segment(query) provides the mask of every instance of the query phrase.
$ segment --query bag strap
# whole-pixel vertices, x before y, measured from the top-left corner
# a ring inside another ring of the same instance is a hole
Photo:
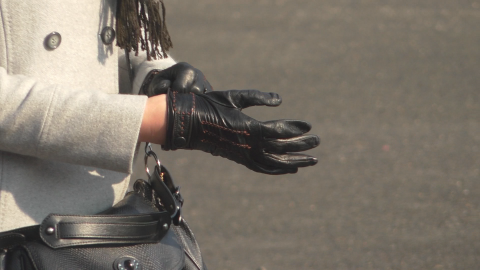
[[[0,249],[9,249],[19,245],[23,244],[27,241],[40,239],[38,232],[39,224],[34,226],[24,227],[17,229],[5,232],[0,233]]]
[[[53,248],[92,245],[121,244],[157,243],[167,232],[171,223],[171,216],[166,212],[159,212],[157,213],[135,215],[94,215],[90,216],[72,215],[61,215],[51,214],[39,225],[22,228],[6,232],[0,234],[0,249],[8,249],[23,244],[28,241],[43,240],[44,243]]]

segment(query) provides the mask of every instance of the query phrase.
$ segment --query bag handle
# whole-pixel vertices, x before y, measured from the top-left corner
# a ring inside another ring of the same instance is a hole
[[[42,223],[39,228],[39,233],[42,240],[49,246],[53,248],[57,248],[90,245],[117,244],[126,244],[155,243],[161,240],[168,230],[171,223],[171,218],[167,212],[154,213],[137,215],[109,215],[102,216],[96,215],[88,216],[66,215],[49,215]]]
[[[136,215],[93,215],[89,216],[73,215],[61,215],[51,214],[39,225],[22,228],[6,232],[0,233],[0,249],[8,249],[23,244],[28,241],[42,240],[49,246],[53,248],[92,245],[155,243],[160,241],[167,232],[171,223],[171,216],[166,212],[153,213]]]

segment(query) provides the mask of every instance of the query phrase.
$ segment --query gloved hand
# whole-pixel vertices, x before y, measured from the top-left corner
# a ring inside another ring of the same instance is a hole
[[[168,89],[171,89],[178,92],[183,93],[193,92],[199,94],[213,91],[212,87],[205,77],[203,73],[189,64],[184,62],[180,62],[164,70],[152,70],[146,77],[140,89],[140,93],[149,96],[149,97],[161,94],[166,94]]]
[[[242,113],[243,108],[260,105],[277,106],[281,103],[280,95],[273,93],[266,93],[255,90],[230,90],[209,92],[205,94],[181,93],[174,91],[168,91],[167,105],[168,109],[168,118],[166,143],[161,147],[165,150],[188,149],[196,149],[224,157],[244,165],[254,171],[269,174],[275,174],[296,173],[299,167],[311,166],[317,163],[317,158],[295,152],[304,151],[318,146],[320,141],[316,135],[303,135],[311,129],[310,123],[297,120],[281,120],[262,122],[256,120]]]

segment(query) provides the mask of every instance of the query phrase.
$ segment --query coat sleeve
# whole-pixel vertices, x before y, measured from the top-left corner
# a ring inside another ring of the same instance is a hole
[[[134,52],[130,53],[130,61],[134,74],[134,78],[133,83],[130,83],[129,77],[129,73],[127,65],[126,57],[122,50],[120,50],[119,63],[119,77],[120,93],[138,94],[141,86],[146,76],[151,70],[155,69],[162,70],[167,68],[177,63],[170,55],[166,58],[162,59],[147,61],[146,56],[144,52],[139,53],[136,57]]]
[[[128,173],[132,172],[132,164],[145,104],[147,98],[143,96],[107,94],[98,91],[78,90],[62,91],[62,85],[47,85],[25,76],[8,74],[4,68],[0,66],[0,150],[35,157],[95,167]]]

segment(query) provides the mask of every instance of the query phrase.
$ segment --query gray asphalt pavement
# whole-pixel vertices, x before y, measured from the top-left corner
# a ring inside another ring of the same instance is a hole
[[[209,269],[268,269],[480,269],[480,1],[414,0],[256,0],[221,0],[183,1],[166,0],[168,25],[174,44],[173,54],[176,60],[188,62],[202,70],[216,90],[251,88],[279,93],[284,99],[281,107],[246,109],[246,113],[260,120],[287,118],[305,119],[313,124],[312,132],[321,136],[322,144],[308,153],[319,157],[319,163],[294,175],[268,176],[255,173],[235,163],[197,151],[157,152],[180,185],[185,199],[184,212],[199,241]]]

